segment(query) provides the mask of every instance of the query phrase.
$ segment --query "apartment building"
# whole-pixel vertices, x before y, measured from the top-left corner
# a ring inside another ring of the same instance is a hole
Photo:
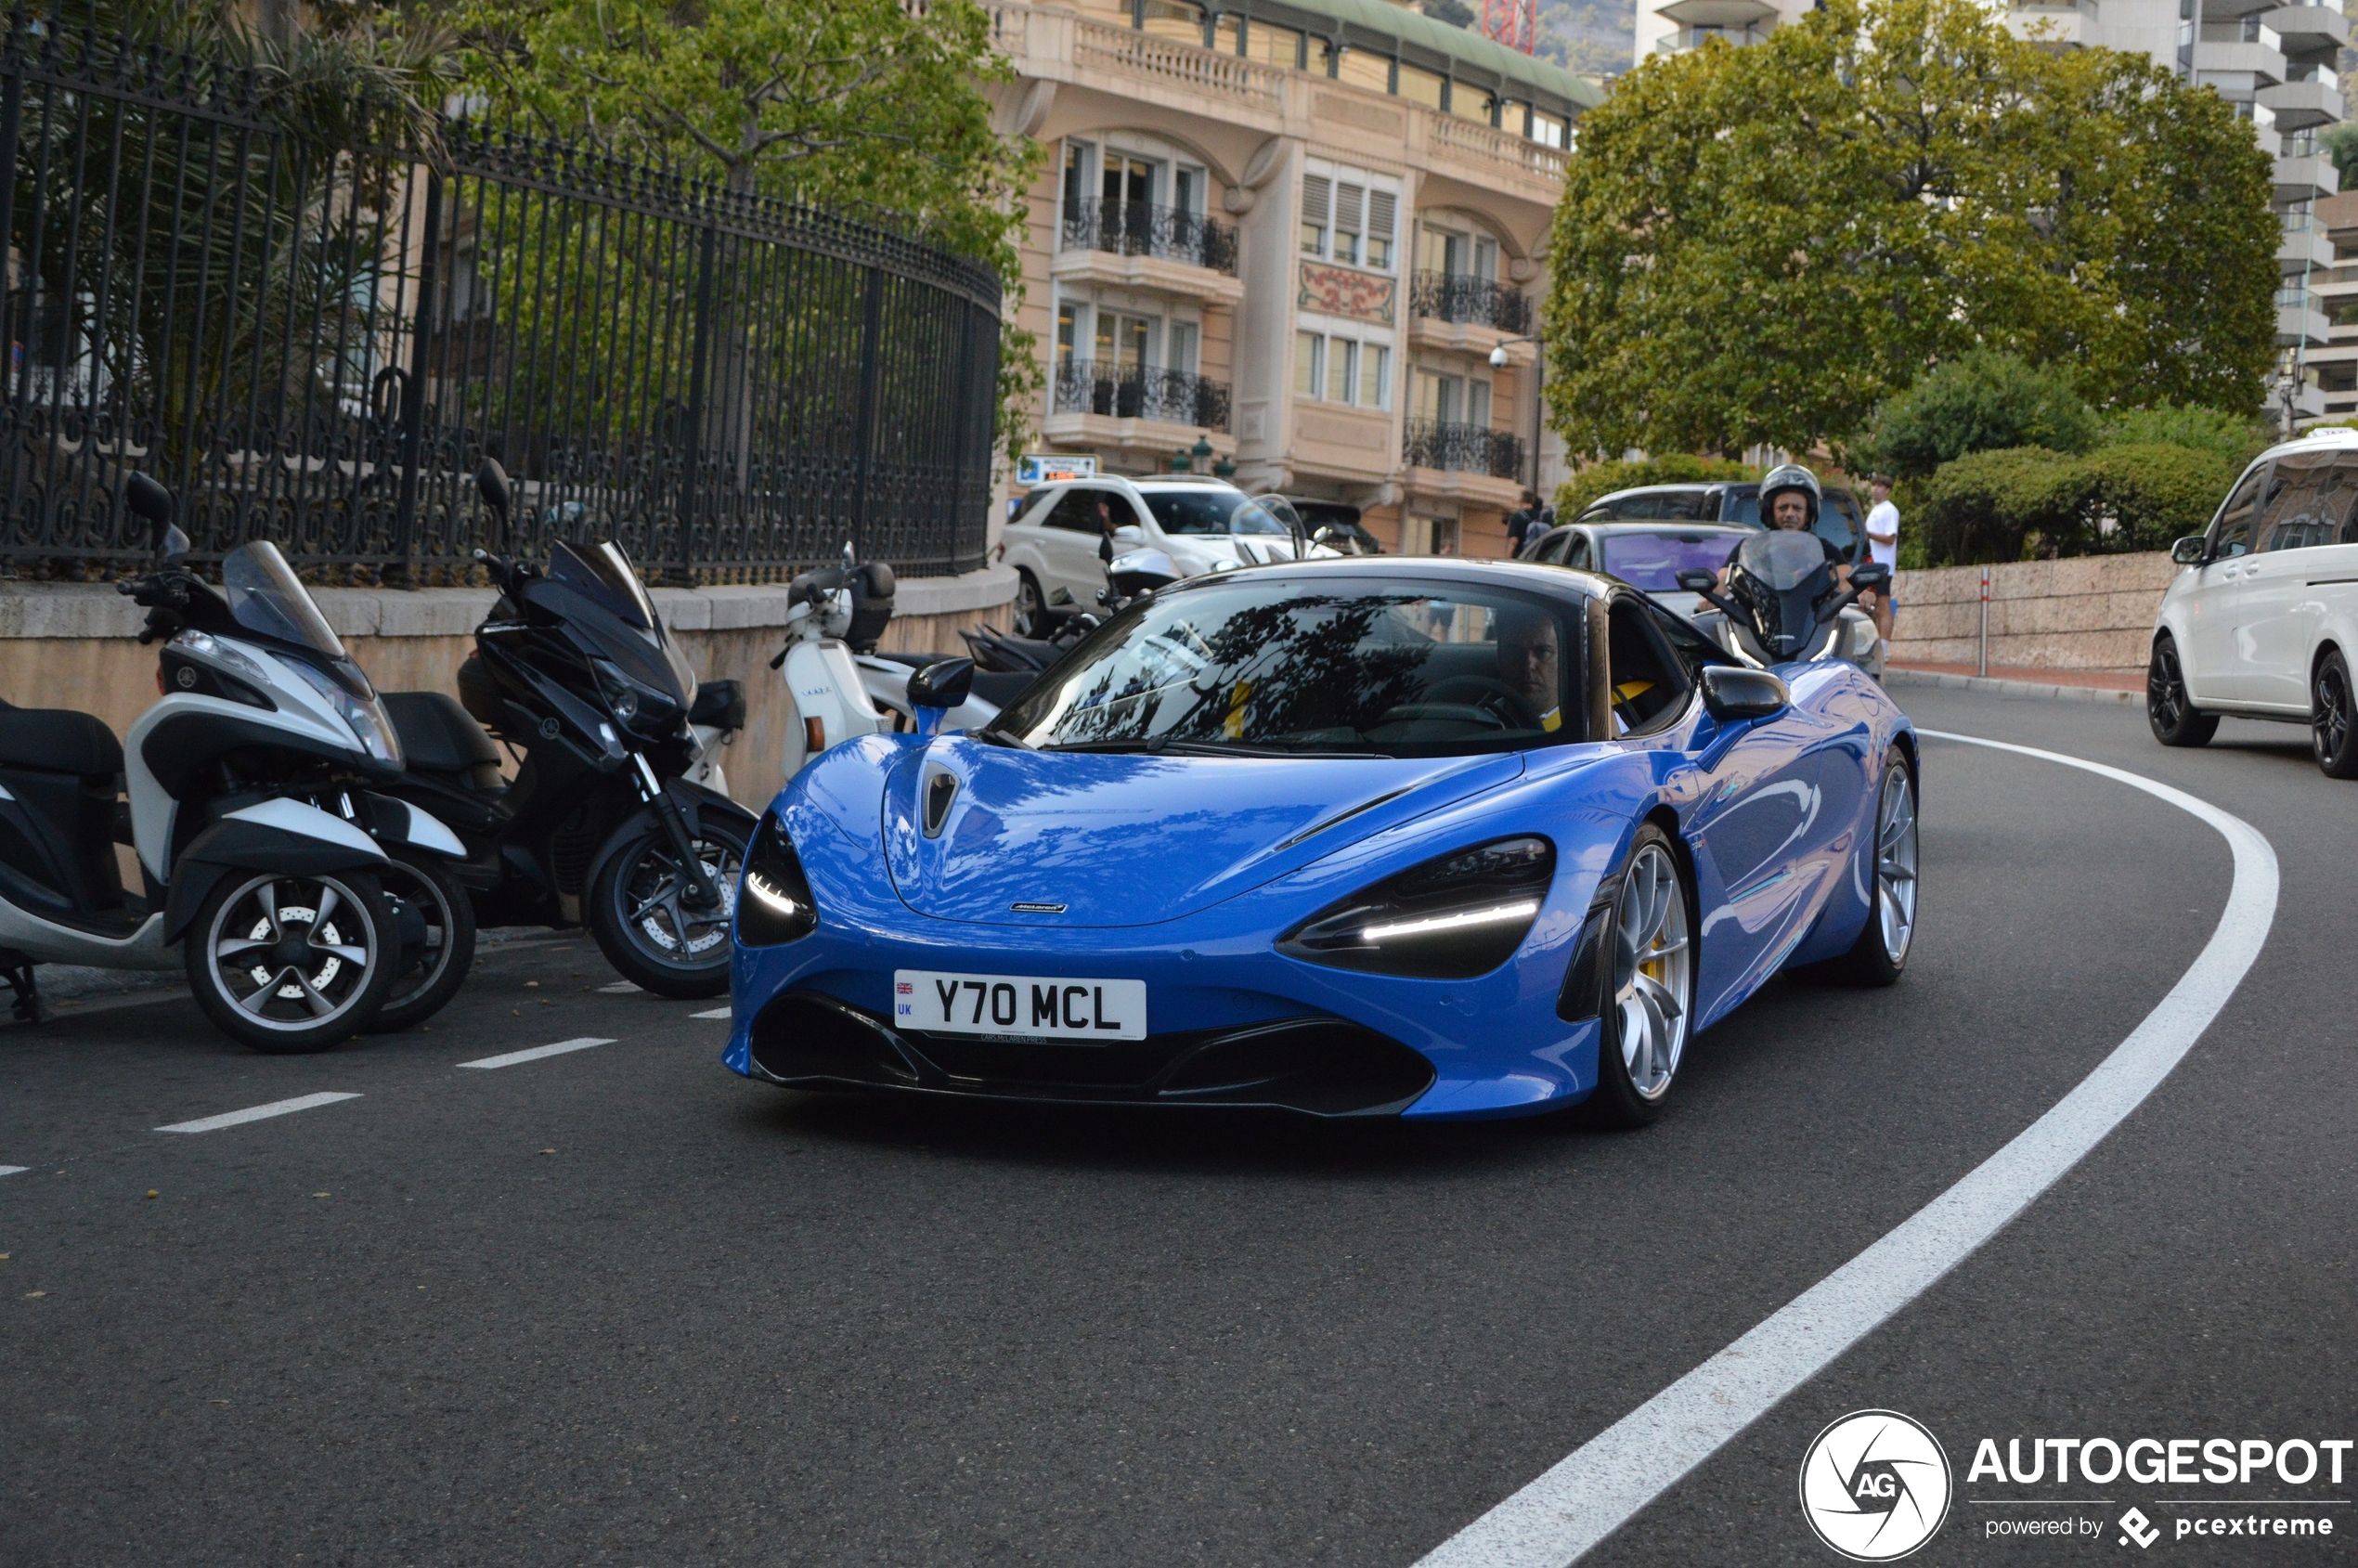
[[[1684,52],[1716,37],[1741,46],[1762,40],[1779,25],[1797,20],[1817,6],[1814,0],[1668,0],[1662,4],[1639,0],[1633,20],[1634,59],[1640,62],[1652,55]]]
[[[1051,154],[1030,202],[1023,323],[1036,334],[1046,382],[1035,449],[1051,457],[1090,456],[1110,473],[1163,473],[1207,447],[1211,466],[1249,488],[1354,502],[1386,548],[1496,555],[1504,551],[1504,518],[1526,486],[1553,486],[1563,464],[1541,421],[1536,328],[1548,232],[1576,119],[1601,96],[1594,85],[1548,64],[1383,0],[1107,0],[1069,8],[1003,2],[989,7],[1016,79],[994,86],[1002,130],[1036,137]]]

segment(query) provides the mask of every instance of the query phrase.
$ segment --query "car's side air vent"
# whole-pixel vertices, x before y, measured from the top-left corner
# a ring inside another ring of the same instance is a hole
[[[926,838],[936,838],[940,835],[958,789],[958,777],[946,771],[939,771],[932,773],[924,784],[922,832]]]

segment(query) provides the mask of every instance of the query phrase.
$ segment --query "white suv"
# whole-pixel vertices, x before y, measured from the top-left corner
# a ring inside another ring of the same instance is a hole
[[[1295,558],[1296,540],[1285,525],[1239,489],[1219,479],[1175,475],[1135,480],[1112,475],[1069,482],[1036,490],[1003,535],[1003,560],[1019,573],[1016,623],[1018,635],[1043,636],[1056,619],[1096,609],[1099,591],[1108,584],[1099,543],[1110,533],[1113,554],[1149,547],[1166,551],[1184,577]],[[1323,557],[1336,552],[1313,545],[1305,554]]]
[[[2352,667],[2358,667],[2358,430],[2334,427],[2272,447],[2253,462],[2232,488],[2206,534],[2179,539],[2171,551],[2182,569],[2163,597],[2152,644],[2148,693],[2149,719],[2157,738],[2168,745],[2200,745],[2209,739],[2222,715],[2309,723],[2316,759],[2330,777],[2358,777],[2358,725],[2353,724]]]

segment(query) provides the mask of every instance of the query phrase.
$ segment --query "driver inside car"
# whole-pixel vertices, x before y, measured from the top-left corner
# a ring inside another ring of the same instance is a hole
[[[1560,690],[1561,643],[1555,617],[1541,611],[1513,606],[1500,609],[1497,640],[1500,677],[1504,683],[1527,703],[1543,731],[1551,733],[1562,727]]]

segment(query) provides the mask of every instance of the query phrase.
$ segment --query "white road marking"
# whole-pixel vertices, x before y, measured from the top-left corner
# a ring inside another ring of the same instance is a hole
[[[2278,896],[2278,864],[2270,843],[2250,824],[2193,796],[2149,778],[2067,755],[1959,734],[1924,730],[1924,736],[2014,753],[2082,770],[2147,793],[2201,820],[2227,839],[2235,871],[2225,908],[2209,942],[2172,989],[2113,1052],[2036,1122],[1895,1229],[1421,1559],[1417,1568],[1565,1568],[1977,1250],[2094,1147],[2163,1082],[2212,1021],[2259,956],[2273,921]]]
[[[636,984],[626,980],[608,984],[597,988],[601,993],[615,994],[636,992],[642,989]]]
[[[155,1128],[156,1132],[180,1134],[201,1134],[248,1122],[278,1117],[362,1096],[355,1093],[322,1092],[196,1120]]]
[[[495,1069],[615,1043],[613,1039],[595,1037],[579,1037],[549,1044],[457,1064],[461,1069]]]
[[[726,1019],[732,1017],[733,1012],[730,1006],[721,1007],[695,1013],[690,1016],[695,1019]]]
[[[29,1169],[28,1167],[19,1166],[0,1166],[0,1177],[20,1173]]]

